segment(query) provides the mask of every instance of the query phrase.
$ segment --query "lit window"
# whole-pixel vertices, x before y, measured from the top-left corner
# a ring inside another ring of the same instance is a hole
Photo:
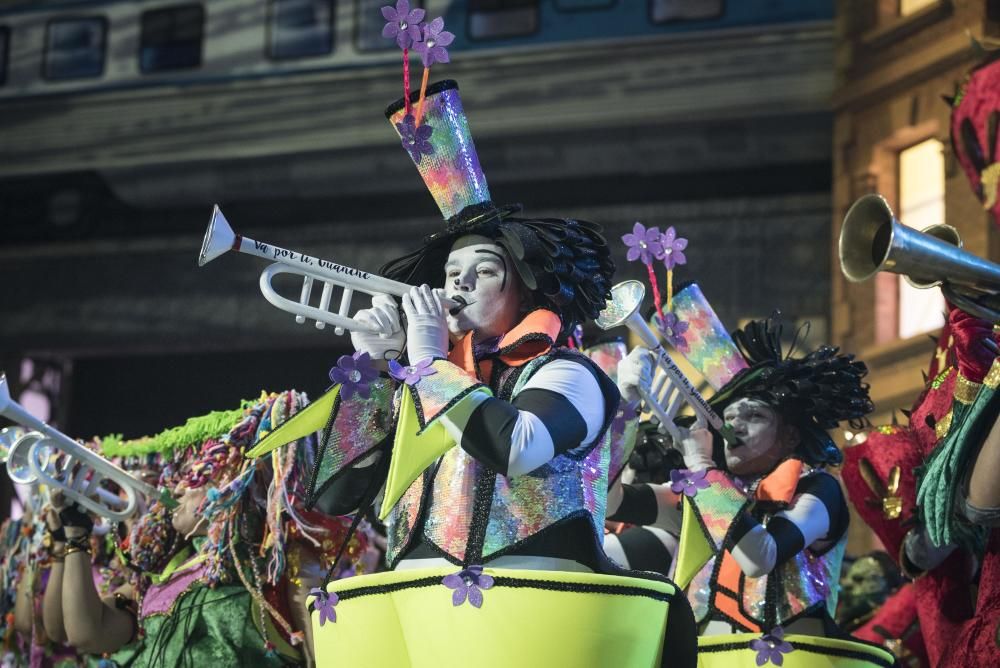
[[[47,80],[63,80],[101,76],[104,70],[106,22],[103,18],[93,18],[52,20],[47,28],[43,73]]]
[[[899,175],[899,218],[901,222],[917,230],[945,222],[944,187],[944,162],[942,142],[936,139],[929,139],[900,152],[898,165]],[[939,289],[916,289],[899,277],[899,337],[906,338],[940,328],[944,323],[945,301]]]
[[[0,85],[2,85],[6,82],[8,58],[9,35],[10,33],[9,28],[0,26]]]
[[[333,0],[271,0],[269,8],[270,14],[269,26],[268,53],[272,59],[291,59],[325,55],[333,52],[334,4]]]
[[[498,39],[533,34],[539,29],[539,0],[468,0],[468,34],[471,39]]]
[[[938,4],[939,0],[900,0],[899,9],[900,16],[908,16],[932,5]]]
[[[674,21],[681,21],[714,19],[722,16],[724,9],[724,0],[650,0],[649,7],[650,20],[654,23],[662,23]]]
[[[141,19],[140,69],[145,73],[197,67],[201,64],[204,17],[204,11],[201,5],[195,4],[169,7],[143,12]]]

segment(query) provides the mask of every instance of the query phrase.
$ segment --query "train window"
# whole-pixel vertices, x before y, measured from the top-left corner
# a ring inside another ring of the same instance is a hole
[[[558,11],[581,11],[612,8],[619,0],[555,0],[555,6]]]
[[[166,7],[144,12],[141,16],[140,66],[142,73],[149,73],[196,67],[201,64],[204,21],[204,8],[199,4],[187,4]]]
[[[382,51],[398,49],[395,41],[382,36],[382,31],[386,22],[380,11],[381,7],[389,5],[395,7],[395,0],[355,0],[355,46],[360,51]],[[409,4],[411,9],[422,8],[425,3],[419,0],[411,0]],[[430,20],[431,16],[425,19]]]
[[[724,0],[649,0],[649,12],[650,20],[654,23],[662,23],[680,21],[714,19],[722,16],[724,12]]]
[[[273,59],[290,59],[324,55],[332,52],[334,43],[334,0],[270,0],[269,5],[269,16],[268,55]]]
[[[10,31],[8,27],[0,26],[0,87],[6,83],[7,73],[8,51]]]
[[[49,21],[46,31],[46,44],[43,66],[43,77],[48,80],[63,80],[96,77],[103,75],[105,60],[105,48],[107,24],[103,17],[90,17],[88,18],[58,19]]]
[[[499,39],[532,34],[537,32],[539,24],[539,0],[468,0],[468,35],[470,39],[476,40]]]

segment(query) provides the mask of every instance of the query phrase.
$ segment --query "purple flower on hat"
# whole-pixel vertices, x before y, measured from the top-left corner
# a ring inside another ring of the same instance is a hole
[[[653,259],[661,259],[663,255],[663,247],[661,241],[661,233],[657,227],[646,228],[641,222],[635,222],[632,233],[628,233],[622,236],[622,240],[628,248],[627,258],[630,262],[639,259],[645,264],[649,265]]]
[[[314,610],[319,611],[319,626],[324,626],[327,621],[334,623],[336,622],[336,613],[334,609],[339,601],[338,595],[333,592],[329,593],[319,587],[315,587],[310,590],[309,595],[317,597],[314,603]]]
[[[428,123],[423,123],[417,128],[413,114],[407,114],[402,121],[395,124],[400,135],[402,145],[410,154],[415,163],[419,164],[423,155],[434,155],[434,146],[428,141],[434,129]]]
[[[699,490],[708,488],[710,485],[709,481],[705,479],[706,475],[706,470],[694,471],[687,469],[676,469],[670,471],[670,488],[673,493],[678,494],[684,494],[690,497],[694,497]]]
[[[672,270],[675,266],[686,264],[686,257],[683,251],[687,248],[688,240],[677,236],[675,228],[671,225],[662,235],[660,239],[662,250],[662,258],[668,270]]]
[[[451,44],[455,36],[452,32],[444,31],[444,18],[438,17],[423,26],[423,41],[414,43],[413,49],[420,54],[424,67],[429,68],[436,63],[446,63],[450,62],[446,47]]]
[[[433,358],[428,357],[413,365],[405,367],[395,360],[390,360],[389,365],[389,372],[390,376],[410,386],[414,386],[424,377],[438,373],[432,366]]]
[[[761,637],[750,641],[750,648],[757,652],[756,661],[757,666],[762,666],[770,662],[778,666],[783,665],[783,655],[792,652],[794,648],[791,644],[784,640],[784,631],[781,626],[777,626],[770,633],[762,635]]]
[[[688,344],[684,335],[689,330],[689,325],[686,321],[679,320],[675,314],[671,312],[666,312],[661,320],[658,315],[654,316],[654,322],[663,334],[666,341],[679,350],[684,351],[688,351]]]
[[[474,608],[480,608],[483,602],[482,590],[486,590],[494,587],[494,579],[490,575],[483,573],[483,566],[471,566],[456,573],[450,574],[442,578],[442,584],[454,590],[452,598],[453,606],[461,606],[467,599]]]
[[[381,13],[387,22],[382,31],[382,37],[389,39],[394,38],[401,49],[411,48],[415,42],[419,42],[421,38],[421,24],[425,15],[425,10],[421,8],[410,9],[408,0],[397,0],[395,7],[389,5],[381,7]]]
[[[371,361],[370,356],[367,352],[356,352],[352,355],[343,355],[338,359],[337,364],[329,371],[329,378],[333,382],[341,385],[340,396],[346,400],[356,393],[363,398],[368,398],[370,390],[369,384],[378,377],[378,372]]]

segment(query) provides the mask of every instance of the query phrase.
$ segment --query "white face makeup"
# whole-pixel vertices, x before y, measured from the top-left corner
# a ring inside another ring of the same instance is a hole
[[[454,314],[448,313],[447,320],[449,331],[454,339],[460,338],[469,331],[476,331],[475,337],[477,341],[504,334],[516,325],[521,316],[521,284],[505,250],[484,236],[470,235],[457,240],[453,246],[445,266],[445,294],[450,298],[457,298],[467,304]]]
[[[751,475],[766,472],[775,466],[790,450],[793,445],[791,436],[795,435],[795,430],[785,426],[782,419],[775,410],[762,401],[753,399],[743,398],[726,407],[723,414],[724,420],[731,426],[736,437],[736,443],[726,443],[725,454],[727,468],[736,475]]]
[[[204,500],[206,495],[206,488],[191,489],[182,483],[174,491],[174,496],[179,504],[172,513],[172,526],[182,535],[194,534],[192,535],[206,535],[207,525],[197,513],[198,508]]]

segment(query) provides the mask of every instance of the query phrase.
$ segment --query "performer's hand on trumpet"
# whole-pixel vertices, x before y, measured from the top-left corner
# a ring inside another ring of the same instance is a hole
[[[690,428],[676,427],[681,437],[673,441],[673,446],[682,454],[686,467],[691,470],[702,470],[715,466],[712,458],[713,442],[713,436],[707,425],[705,418],[699,414],[696,414],[696,419]]]
[[[427,284],[411,288],[409,292],[402,297],[403,309],[407,319],[407,357],[411,365],[429,358],[447,358],[448,352],[449,331],[446,316],[444,291],[439,289],[431,289]]]
[[[375,294],[372,299],[372,307],[358,311],[355,315],[354,319],[379,331],[371,332],[355,329],[350,331],[351,341],[356,351],[368,353],[375,362],[398,358],[402,352],[405,342],[405,335],[400,318],[398,306],[393,298],[384,294]]]
[[[622,398],[625,402],[633,403],[641,400],[640,387],[650,387],[652,380],[652,375],[655,362],[651,351],[646,348],[639,346],[632,349],[618,367],[617,372],[617,382]]]

